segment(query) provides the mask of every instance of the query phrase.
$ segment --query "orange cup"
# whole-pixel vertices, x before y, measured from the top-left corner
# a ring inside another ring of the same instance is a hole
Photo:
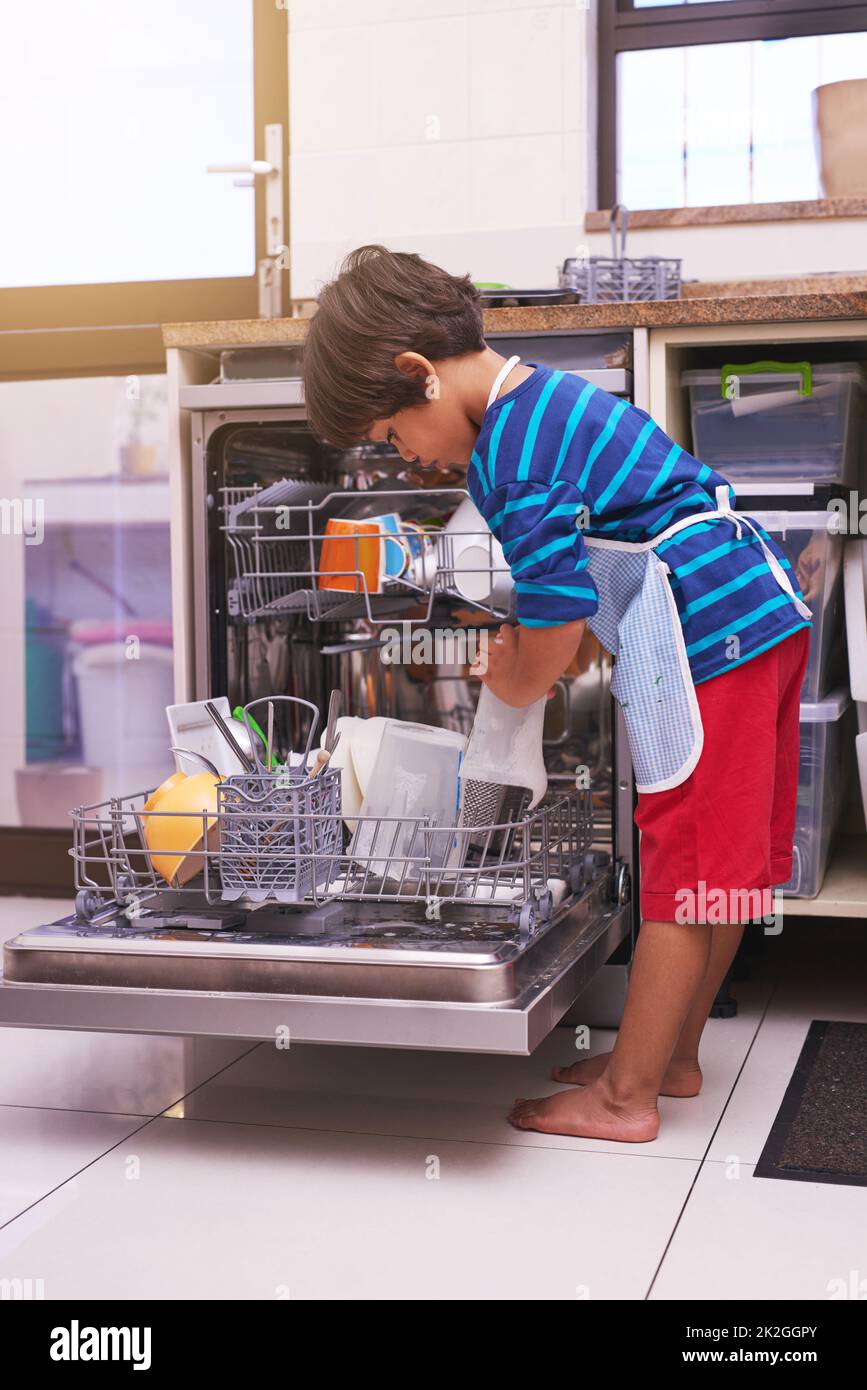
[[[324,590],[335,590],[356,593],[379,593],[381,586],[382,562],[382,535],[379,523],[369,523],[342,518],[331,518],[326,525],[319,566],[318,587]]]

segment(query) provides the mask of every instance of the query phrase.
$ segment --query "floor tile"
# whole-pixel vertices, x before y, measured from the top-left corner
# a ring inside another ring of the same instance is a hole
[[[13,1222],[0,1235],[0,1278],[27,1275],[44,1279],[46,1298],[118,1298],[491,1299],[643,1298],[696,1170],[693,1162],[516,1146],[449,1142],[158,1119],[38,1206],[39,1223]]]
[[[867,1188],[758,1178],[754,1178],[751,1164],[707,1162],[702,1167],[652,1289],[650,1299],[826,1300],[867,1277]]]
[[[133,1116],[94,1114],[6,1106],[0,1108],[0,1224],[5,1223],[45,1196],[139,1127],[145,1122]]]

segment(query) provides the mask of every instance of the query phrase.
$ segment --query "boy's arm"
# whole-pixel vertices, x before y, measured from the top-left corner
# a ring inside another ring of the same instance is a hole
[[[498,638],[489,639],[472,671],[505,703],[524,708],[546,694],[567,668],[581,643],[587,618],[598,609],[598,593],[588,570],[589,561],[579,522],[586,510],[585,499],[572,482],[561,479],[550,485],[524,481],[501,485],[480,501],[484,518],[501,543],[515,583],[517,626],[501,626]]]
[[[577,651],[585,630],[585,620],[581,619],[549,627],[502,626],[497,637],[487,642],[471,672],[482,680],[501,701],[514,707],[525,708],[543,696],[562,675]]]

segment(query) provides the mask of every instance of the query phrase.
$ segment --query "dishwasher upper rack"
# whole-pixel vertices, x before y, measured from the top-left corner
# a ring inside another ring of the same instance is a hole
[[[318,907],[340,901],[423,905],[428,916],[438,916],[441,903],[468,905],[510,915],[526,929],[549,916],[553,906],[551,882],[563,882],[567,894],[580,890],[592,841],[592,804],[588,790],[575,788],[549,797],[517,820],[487,826],[435,825],[425,816],[357,816],[352,841],[344,848],[342,814],[304,813],[296,842],[305,844],[304,894],[239,897],[236,871],[226,893],[223,869],[224,842],[230,845],[234,871],[238,862],[238,817],[220,803],[217,811],[177,813],[191,822],[198,876],[180,886],[168,885],[153,863],[162,854],[159,839],[147,845],[144,835],[144,817],[168,814],[144,811],[150,790],[77,808],[72,811],[76,909],[80,917],[92,920],[112,899],[135,921],[144,908],[155,909],[182,903],[185,911],[261,905],[264,900],[279,906]],[[257,882],[277,882],[286,858],[285,849],[262,849],[284,812],[243,808],[247,837],[252,817],[258,849]],[[443,839],[450,841],[450,854],[442,855]],[[363,837],[370,843],[367,851],[358,847]]]
[[[514,617],[512,603],[485,602],[465,596],[455,578],[463,573],[489,576],[490,599],[503,566],[495,563],[495,539],[486,526],[479,530],[445,531],[441,526],[417,527],[420,534],[431,542],[436,568],[430,583],[418,583],[406,578],[389,581],[386,592],[371,592],[358,558],[358,538],[355,542],[356,569],[322,571],[317,562],[326,535],[324,513],[339,499],[355,503],[364,498],[374,498],[384,511],[432,499],[462,502],[468,495],[465,488],[378,490],[374,493],[334,491],[316,502],[246,507],[240,522],[231,520],[237,507],[262,489],[226,486],[221,489],[223,526],[234,568],[234,584],[229,587],[228,606],[230,616],[252,621],[259,618],[300,614],[312,622],[365,619],[374,626],[400,620],[429,624],[436,599],[447,599],[492,620],[505,621]],[[487,550],[489,564],[462,568],[456,549],[457,541],[472,542],[474,547]],[[319,579],[325,576],[351,580],[355,591],[319,588]],[[286,535],[275,535],[277,513],[282,514]]]

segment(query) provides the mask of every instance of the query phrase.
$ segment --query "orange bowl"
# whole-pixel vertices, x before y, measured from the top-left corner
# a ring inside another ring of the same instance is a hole
[[[205,771],[188,776],[182,773],[173,774],[147,801],[142,819],[143,835],[153,867],[171,887],[182,886],[203,869],[205,862],[205,823],[209,833],[216,823],[219,778]],[[215,838],[208,836],[208,851],[217,849]]]

